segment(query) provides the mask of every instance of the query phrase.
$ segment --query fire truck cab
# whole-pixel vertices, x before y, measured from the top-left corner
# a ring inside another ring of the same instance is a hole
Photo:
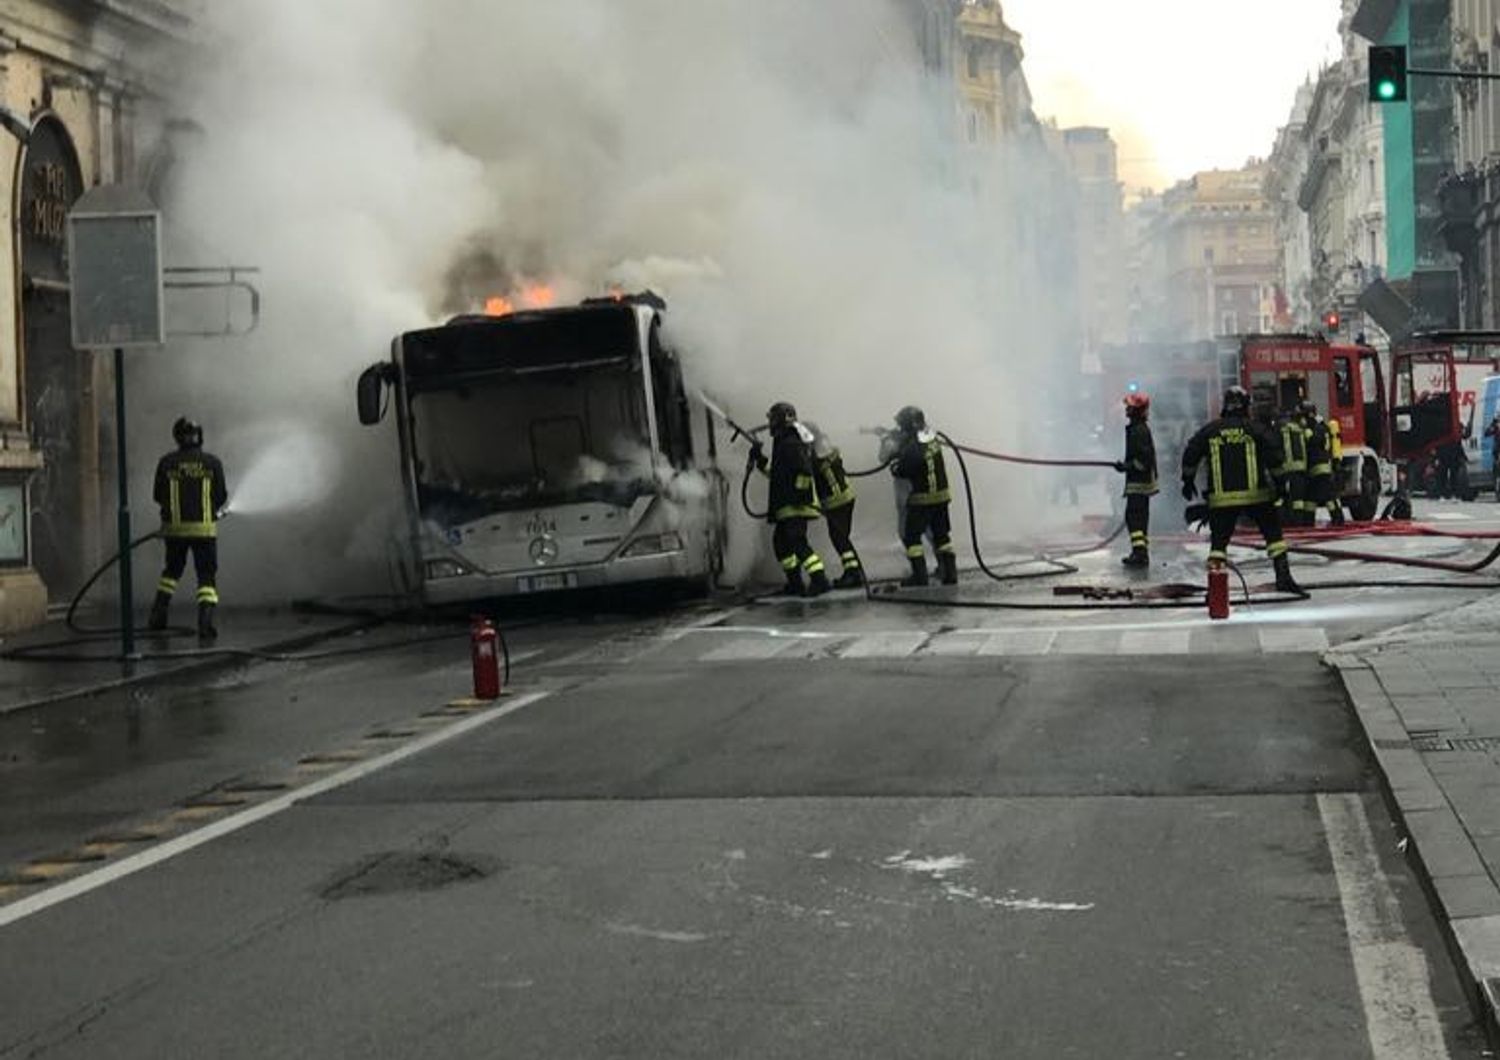
[[[1392,457],[1407,467],[1409,486],[1431,492],[1435,487],[1433,470],[1442,458],[1453,460],[1457,465],[1457,490],[1464,499],[1472,499],[1478,490],[1469,483],[1468,466],[1481,467],[1484,423],[1475,422],[1487,379],[1500,371],[1500,332],[1468,331],[1442,331],[1416,334],[1392,352]]]
[[[1321,336],[1299,335],[1258,336],[1245,337],[1240,348],[1240,380],[1258,407],[1279,413],[1293,410],[1303,399],[1310,399],[1325,418],[1338,423],[1343,454],[1341,465],[1341,496],[1354,519],[1371,520],[1378,510],[1381,492],[1394,485],[1394,470],[1384,458],[1392,442],[1380,358],[1375,348],[1358,345],[1333,345]]]

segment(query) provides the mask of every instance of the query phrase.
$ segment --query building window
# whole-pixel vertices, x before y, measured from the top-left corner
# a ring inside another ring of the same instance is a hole
[[[977,114],[971,111],[968,115],[968,128],[967,133],[969,144],[977,144],[978,140],[978,118]]]
[[[980,75],[981,63],[980,47],[976,44],[971,44],[967,51],[967,74],[970,79],[978,79]]]
[[[1223,314],[1221,335],[1233,335],[1237,333],[1239,329],[1238,322],[1238,316],[1236,312],[1231,311]]]
[[[1207,263],[1212,263],[1214,260],[1214,249],[1211,247],[1206,247],[1203,251],[1203,260]]]

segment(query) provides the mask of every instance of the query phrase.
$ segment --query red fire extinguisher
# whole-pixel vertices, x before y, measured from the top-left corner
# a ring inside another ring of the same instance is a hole
[[[1208,570],[1208,601],[1209,617],[1214,620],[1222,620],[1230,617],[1230,604],[1228,570],[1222,566],[1215,566]]]
[[[473,694],[475,699],[488,700],[497,699],[501,695],[500,636],[490,619],[476,615],[471,621],[471,654],[473,674]]]

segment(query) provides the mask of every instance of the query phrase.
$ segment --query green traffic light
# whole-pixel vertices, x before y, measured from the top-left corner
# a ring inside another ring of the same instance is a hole
[[[1394,99],[1397,93],[1397,86],[1392,80],[1380,81],[1377,87],[1378,94],[1382,100],[1390,101]]]

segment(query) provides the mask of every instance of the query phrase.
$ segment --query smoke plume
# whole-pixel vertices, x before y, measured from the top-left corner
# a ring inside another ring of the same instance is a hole
[[[203,131],[176,145],[168,208],[176,264],[258,264],[265,308],[260,328],[246,339],[179,344],[137,373],[137,406],[162,433],[179,413],[201,418],[234,483],[265,459],[296,504],[265,503],[225,534],[226,599],[384,588],[384,544],[401,506],[393,427],[358,428],[351,384],[360,369],[387,356],[391,337],[533,284],[549,284],[561,299],[650,286],[668,297],[671,335],[696,381],[748,422],[785,397],[842,443],[851,468],[873,462],[874,442],[854,433],[860,425],[886,424],[900,405],[921,404],[935,424],[997,446],[1016,439],[1017,415],[1054,369],[1062,340],[1047,284],[1049,183],[1042,161],[1018,147],[989,151],[962,144],[951,84],[925,71],[909,6],[901,0],[558,0],[260,0],[209,4],[202,57],[186,77],[178,111]],[[870,537],[891,538],[888,489],[868,488]],[[1021,488],[1012,480],[988,474],[990,488]]]

